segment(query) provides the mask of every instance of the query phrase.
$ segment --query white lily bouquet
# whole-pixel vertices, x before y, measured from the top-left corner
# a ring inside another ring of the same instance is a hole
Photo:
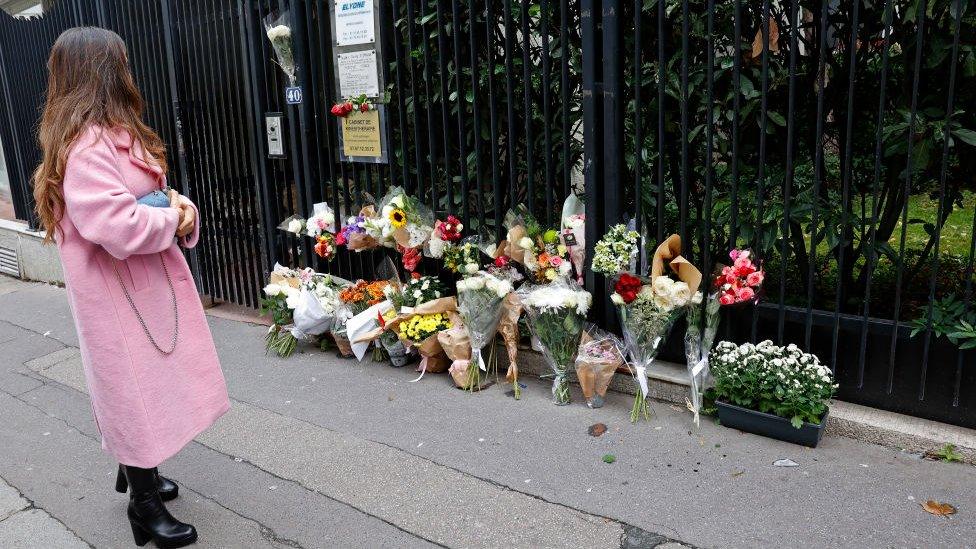
[[[513,289],[512,285],[509,281],[500,279],[484,272],[480,272],[457,282],[458,312],[462,319],[471,345],[471,358],[468,364],[467,389],[472,391],[480,389],[480,372],[487,370],[481,351],[492,339],[497,329],[501,317],[503,301]]]
[[[701,294],[693,292],[692,288],[697,288],[701,281],[701,274],[696,268],[680,256],[681,243],[679,235],[673,235],[659,246],[654,256],[650,278],[646,279],[624,272],[619,275],[613,285],[614,292],[610,298],[617,307],[630,367],[639,386],[631,413],[631,422],[649,418],[647,372],[674,324],[686,311],[688,306],[701,300]],[[674,280],[664,273],[664,262],[669,261],[670,268],[680,280]]]
[[[295,75],[296,69],[291,31],[287,23],[288,15],[286,12],[278,17],[268,16],[265,20],[265,26],[266,34],[273,47],[277,58],[276,62],[289,79],[291,85],[295,85]]]
[[[580,288],[576,282],[564,279],[558,279],[550,284],[524,286],[518,292],[527,315],[529,329],[541,344],[543,353],[555,376],[552,387],[553,401],[556,405],[566,405],[570,403],[568,373],[574,366],[584,325],[585,317],[592,303],[592,297],[590,293]]]

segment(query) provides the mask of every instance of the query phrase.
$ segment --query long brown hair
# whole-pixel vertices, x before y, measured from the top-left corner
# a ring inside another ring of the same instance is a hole
[[[64,213],[65,201],[62,185],[69,150],[82,132],[93,124],[105,129],[126,129],[149,157],[166,171],[165,146],[159,136],[142,121],[144,102],[129,69],[125,44],[119,35],[109,30],[93,27],[79,27],[65,30],[53,45],[48,62],[49,75],[46,101],[40,124],[38,137],[44,158],[33,175],[36,211],[47,232],[45,242],[53,241]]]

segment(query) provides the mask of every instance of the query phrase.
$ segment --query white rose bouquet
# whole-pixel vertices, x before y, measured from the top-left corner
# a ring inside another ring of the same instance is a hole
[[[291,29],[287,24],[288,13],[276,17],[272,16],[268,16],[265,21],[266,35],[271,43],[276,55],[278,64],[289,79],[291,85],[295,85],[295,75],[296,69],[291,31]]]
[[[518,292],[527,316],[529,329],[542,345],[543,353],[555,375],[552,390],[553,400],[556,405],[566,405],[570,403],[568,373],[575,363],[586,314],[592,302],[592,295],[578,286],[575,281],[560,279],[550,284],[523,286]]]
[[[462,319],[469,338],[472,352],[468,367],[469,374],[466,389],[473,391],[480,388],[480,372],[487,370],[482,355],[482,349],[489,343],[496,331],[502,312],[502,305],[504,300],[512,290],[512,283],[481,272],[457,282],[458,312]]]

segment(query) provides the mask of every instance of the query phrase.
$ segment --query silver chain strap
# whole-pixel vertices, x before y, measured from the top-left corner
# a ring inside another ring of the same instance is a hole
[[[113,262],[113,266],[119,283],[130,306],[151,344],[161,353],[165,355],[171,354],[175,349],[177,342],[179,331],[179,320],[176,296],[173,284],[162,254],[160,252],[159,257],[164,271],[171,295],[174,318],[174,329],[171,344],[169,350],[164,350],[157,342],[150,332],[141,314],[128,291],[118,270],[117,264]]]

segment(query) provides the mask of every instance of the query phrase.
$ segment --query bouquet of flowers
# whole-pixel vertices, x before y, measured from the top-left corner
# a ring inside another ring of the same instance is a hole
[[[636,268],[636,259],[638,254],[641,238],[639,233],[622,224],[618,224],[611,227],[607,233],[597,242],[594,248],[594,256],[592,262],[592,268],[594,272],[612,276],[622,272],[634,272]]]
[[[379,203],[379,216],[365,219],[363,226],[367,234],[371,236],[381,245],[402,250],[415,250],[414,254],[419,262],[419,250],[431,236],[434,224],[434,217],[431,211],[417,199],[410,196],[400,187],[393,187]],[[405,262],[405,267],[415,267],[417,262]]]
[[[340,307],[332,334],[342,356],[351,356],[354,352],[349,338],[347,324],[350,319],[364,312],[371,306],[382,302],[385,298],[384,290],[388,283],[387,281],[367,282],[363,280],[358,281],[342,289],[338,295]]]
[[[582,335],[575,365],[577,376],[588,407],[593,408],[599,408],[603,406],[606,392],[616,370],[625,362],[621,350],[624,346],[618,337],[594,325],[588,324]]]
[[[434,258],[440,258],[444,255],[445,248],[460,241],[462,237],[463,225],[458,218],[453,215],[448,215],[445,220],[439,220],[435,221],[434,229],[427,243],[425,251],[428,256]]]
[[[398,328],[399,337],[410,347],[416,348],[421,357],[421,362],[418,368],[420,375],[414,381],[419,381],[427,371],[437,373],[447,370],[448,360],[444,353],[438,338],[440,332],[452,328],[455,324],[455,301],[452,297],[427,303],[427,309],[435,309],[440,312],[421,313],[412,315],[406,320],[400,322]]]
[[[448,244],[443,248],[442,259],[445,269],[451,272],[469,276],[478,273],[481,267],[481,252],[475,240],[478,237],[469,237],[460,242]]]
[[[471,356],[467,366],[467,389],[473,391],[480,388],[480,371],[487,371],[482,355],[482,349],[489,343],[496,331],[501,315],[503,302],[512,289],[511,283],[482,272],[457,282],[458,311],[463,321],[471,345]]]
[[[265,23],[266,34],[275,52],[277,59],[277,63],[287,76],[291,85],[295,85],[295,65],[292,40],[290,27],[287,24],[287,13],[275,18],[273,15],[266,18]]]
[[[277,228],[298,237],[302,236],[306,230],[306,219],[293,215],[287,218],[280,223]]]
[[[372,205],[362,208],[358,215],[350,217],[337,235],[336,240],[336,245],[344,245],[350,250],[359,252],[376,248],[381,244],[367,230],[367,225],[371,223],[376,217],[375,209]]]
[[[679,235],[672,235],[655,251],[650,279],[644,279],[622,272],[613,285],[614,292],[611,297],[619,312],[625,347],[629,358],[632,371],[639,385],[631,413],[631,421],[635,422],[643,416],[646,420],[649,414],[647,402],[648,389],[646,372],[674,324],[696,297],[692,289],[698,287],[701,281],[701,273],[680,255],[681,243]],[[678,278],[677,282],[664,274],[665,260]]]
[[[584,205],[575,194],[570,194],[564,202],[562,213],[562,219],[560,235],[562,245],[566,248],[570,262],[577,276],[578,284],[583,284],[583,269],[585,261],[586,250]]]
[[[414,273],[407,282],[398,287],[391,285],[386,288],[387,298],[391,300],[397,312],[401,314],[413,313],[412,309],[422,304],[443,297],[447,292],[447,288],[439,278],[431,276],[424,276]]]
[[[550,282],[562,276],[567,276],[573,268],[566,256],[568,248],[560,242],[560,232],[554,229],[544,230],[524,205],[520,205],[506,213],[505,226],[508,230],[506,240],[499,244],[493,256],[498,257],[504,255],[521,264],[530,272],[535,282],[541,283]]]
[[[398,335],[396,331],[391,328],[391,322],[395,323],[398,317],[396,309],[392,307],[383,312],[379,312],[377,318],[379,326],[382,331],[378,338],[379,343],[390,360],[391,366],[396,367],[403,367],[410,362],[412,353],[410,351]]]
[[[306,339],[312,336],[319,336],[332,328],[340,302],[338,296],[339,292],[351,283],[343,279],[326,274],[315,273],[307,281],[302,284],[297,304],[293,309],[293,326],[290,333],[297,339]]]
[[[273,323],[266,336],[266,350],[277,354],[281,357],[288,357],[294,352],[297,342],[290,328],[293,321],[294,311],[301,301],[302,287],[313,278],[314,272],[310,269],[292,269],[276,264],[269,277],[269,282],[263,289],[265,296],[261,302],[261,313],[271,313]]]
[[[365,93],[355,97],[350,97],[338,103],[334,104],[330,111],[331,114],[340,118],[345,118],[351,113],[355,111],[363,113],[367,112],[376,108],[369,100]]]
[[[314,239],[316,239],[324,234],[335,234],[335,215],[331,207],[326,202],[313,204],[313,213],[304,223],[306,235]]]
[[[592,295],[581,288],[573,281],[560,279],[549,284],[525,286],[519,290],[519,295],[527,316],[529,329],[542,345],[544,355],[555,375],[552,390],[554,404],[565,405],[570,403],[569,384],[567,374],[575,362],[583,329],[585,316],[592,302]]]
[[[713,278],[712,290],[704,301],[689,308],[687,322],[688,326],[685,337],[685,347],[688,371],[691,382],[691,398],[687,403],[688,408],[693,412],[695,425],[700,425],[700,414],[702,395],[705,383],[709,376],[709,355],[715,340],[720,320],[720,307],[757,302],[765,274],[761,267],[753,264],[751,250],[732,249],[729,254],[732,266],[718,265],[718,271]]]

